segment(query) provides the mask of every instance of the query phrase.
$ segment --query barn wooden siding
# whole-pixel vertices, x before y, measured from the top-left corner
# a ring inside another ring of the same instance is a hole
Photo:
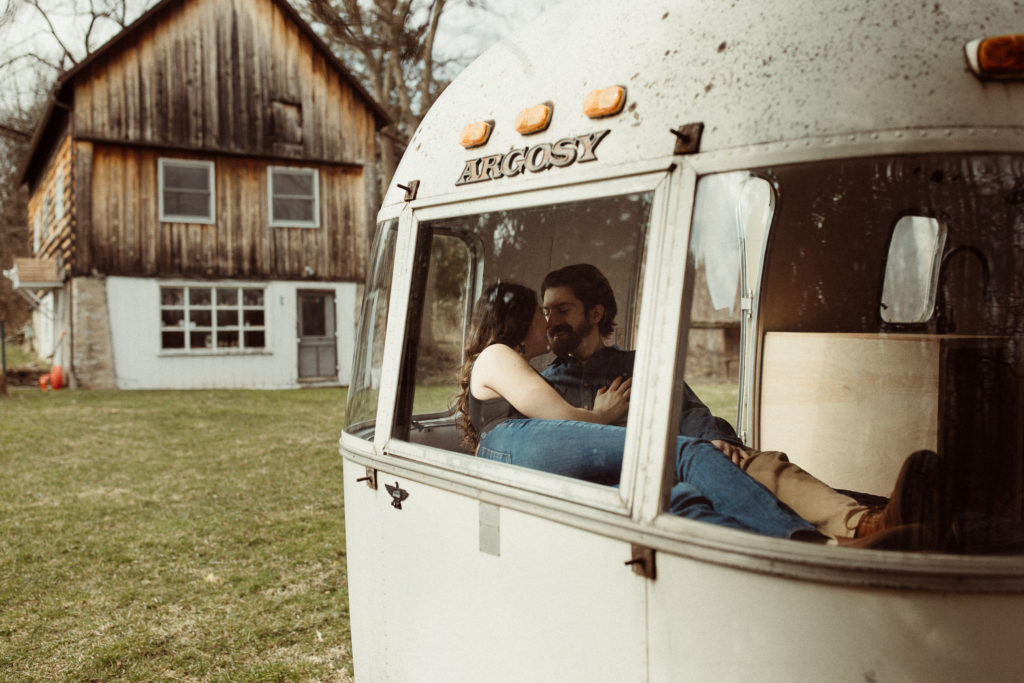
[[[373,162],[375,125],[372,112],[351,85],[340,76],[291,19],[274,2],[246,0],[186,0],[171,7],[164,15],[133,36],[126,46],[108,53],[77,76],[73,102],[75,138],[170,146],[248,154],[367,164]]]
[[[96,273],[123,275],[362,281],[374,208],[375,113],[366,100],[282,8],[271,0],[183,0],[166,4],[138,29],[125,34],[115,49],[102,50],[73,77],[71,165],[74,169],[74,237],[68,239],[67,261],[73,275]],[[215,225],[160,223],[159,218],[157,167],[160,157],[213,161],[216,165]],[[267,166],[294,165],[320,171],[320,229],[268,227]]]
[[[162,152],[150,149],[79,142],[75,156],[80,166],[92,168],[92,186],[90,205],[78,207],[90,216],[91,231],[78,235],[79,270],[94,269],[103,273],[138,276],[320,280],[363,280],[368,241],[364,178],[361,169],[345,166],[319,166],[320,200],[320,228],[269,227],[268,167],[283,165],[282,161],[241,157]],[[215,161],[215,225],[159,222],[158,158]],[[307,168],[312,165],[296,162],[293,166]]]
[[[70,136],[66,128],[54,148],[48,163],[33,188],[28,201],[29,235],[30,245],[34,240],[34,234],[37,217],[41,222],[42,230],[39,250],[35,255],[39,257],[56,258],[68,265],[73,259],[72,231],[74,224],[73,202],[72,147]],[[63,175],[63,187],[62,192],[57,179]]]

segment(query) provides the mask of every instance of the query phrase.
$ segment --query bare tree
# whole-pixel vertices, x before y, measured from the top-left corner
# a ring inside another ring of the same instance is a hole
[[[17,183],[18,164],[27,151],[33,117],[31,112],[11,113],[0,116],[0,270],[11,268],[15,257],[29,255],[30,245],[27,218],[27,191]],[[8,333],[18,329],[28,320],[29,308],[26,301],[12,290],[12,282],[0,276],[0,319],[5,322]]]
[[[482,5],[478,0],[309,0],[305,11],[312,24],[321,30],[327,42],[364,83],[374,98],[385,108],[393,123],[382,131],[379,137],[382,181],[387,184],[393,175],[399,157],[423,115],[449,81],[439,75],[446,63],[435,56],[435,42],[445,9],[455,4]]]
[[[0,270],[10,268],[15,257],[30,255],[31,247],[27,207],[27,190],[18,184],[18,173],[27,153],[33,130],[42,112],[49,90],[60,75],[73,67],[157,0],[0,0],[0,79],[4,84],[0,106]],[[0,276],[0,318],[7,323],[7,330],[17,329],[27,321],[29,311],[25,300],[12,291],[10,281]],[[38,26],[37,30],[27,31],[24,26]]]

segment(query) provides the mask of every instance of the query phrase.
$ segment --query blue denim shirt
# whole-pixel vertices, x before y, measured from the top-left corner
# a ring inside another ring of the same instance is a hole
[[[635,352],[624,350],[614,344],[600,349],[584,362],[571,357],[556,359],[541,373],[572,406],[591,409],[598,389],[608,385],[617,377],[630,378],[633,373]],[[680,418],[679,435],[710,440],[719,439],[742,445],[734,430],[725,420],[715,417],[689,386],[685,384],[683,406]],[[620,420],[620,424],[625,425],[625,417]]]

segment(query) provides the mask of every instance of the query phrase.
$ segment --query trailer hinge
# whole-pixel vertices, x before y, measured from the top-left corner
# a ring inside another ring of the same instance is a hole
[[[631,559],[623,564],[627,565],[631,565],[634,573],[645,577],[652,580],[656,579],[655,553],[654,549],[635,544],[631,544]]]
[[[740,309],[748,319],[752,316],[753,296],[753,292],[747,292],[746,296],[741,297],[740,304]]]
[[[365,476],[357,479],[356,482],[367,482],[368,487],[375,490],[378,488],[377,477],[377,470],[371,467],[365,467]]]

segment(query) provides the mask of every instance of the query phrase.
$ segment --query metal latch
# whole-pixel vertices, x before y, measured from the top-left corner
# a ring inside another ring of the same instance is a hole
[[[375,490],[378,488],[377,477],[377,470],[370,467],[365,467],[365,476],[357,479],[356,482],[367,482],[368,487]]]
[[[703,122],[697,122],[680,126],[678,129],[670,129],[670,131],[676,138],[674,152],[675,155],[681,155],[694,154],[699,152],[701,139],[704,127]]]
[[[419,180],[413,180],[407,185],[396,183],[396,187],[405,191],[404,201],[408,202],[416,199],[420,182]]]
[[[645,577],[652,580],[656,579],[655,553],[654,549],[636,544],[631,544],[631,554],[632,558],[624,563],[627,566],[631,565],[634,573]]]

